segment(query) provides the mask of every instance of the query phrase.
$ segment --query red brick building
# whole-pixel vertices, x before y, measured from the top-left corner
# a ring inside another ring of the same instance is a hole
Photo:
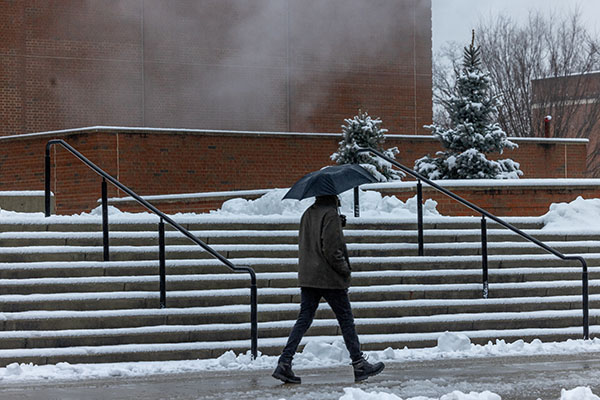
[[[342,122],[361,109],[381,118],[391,134],[386,145],[400,147],[399,160],[410,167],[415,159],[439,149],[439,144],[422,128],[432,118],[431,59],[431,0],[7,0],[0,3],[0,190],[39,190],[44,188],[44,146],[53,137],[64,139],[117,179],[142,195],[285,187],[307,172],[331,163],[329,156],[336,149]],[[519,142],[521,147],[507,155],[520,162],[526,177],[583,177],[586,141]],[[81,212],[95,207],[99,194],[99,178],[62,149],[55,147],[52,154],[52,187],[59,213]],[[150,129],[112,128],[106,126],[146,127]],[[63,129],[67,131],[25,135]],[[110,187],[111,196],[122,195]],[[101,125],[106,127],[73,129]]]
[[[339,132],[343,119],[355,115],[359,108],[382,118],[390,132],[401,134],[425,133],[422,126],[431,122],[431,0],[16,0],[0,1],[0,136],[98,125],[306,132]]]
[[[532,81],[532,99],[533,131],[536,136],[563,138],[580,138],[589,139],[589,144],[587,150],[587,177],[600,177],[600,117],[600,72],[591,72],[583,74],[576,74],[565,77],[538,79]],[[549,123],[545,128],[544,121],[546,116],[551,116]]]

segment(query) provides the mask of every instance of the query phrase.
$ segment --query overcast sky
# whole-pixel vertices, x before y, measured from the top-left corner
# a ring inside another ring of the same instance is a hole
[[[499,14],[506,13],[520,20],[525,19],[529,10],[548,9],[558,12],[569,12],[579,5],[585,23],[592,32],[600,33],[600,0],[432,0],[432,17],[433,45],[434,53],[445,42],[451,40],[467,45],[471,39],[471,30],[476,26],[479,19]]]

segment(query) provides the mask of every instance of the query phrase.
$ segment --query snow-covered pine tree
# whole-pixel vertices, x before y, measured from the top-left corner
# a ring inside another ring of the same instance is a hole
[[[337,151],[331,155],[331,159],[338,164],[343,164],[358,163],[370,171],[381,182],[401,179],[405,175],[400,171],[391,168],[391,164],[381,158],[365,153],[358,154],[356,149],[370,147],[381,152],[387,156],[393,159],[398,152],[396,147],[384,150],[382,146],[385,140],[384,134],[388,131],[380,127],[382,121],[378,118],[371,118],[367,112],[363,112],[359,110],[358,114],[351,119],[345,119],[345,125],[342,125],[342,139],[339,143],[339,147]]]
[[[486,158],[485,153],[497,152],[502,153],[504,148],[512,149],[518,145],[508,140],[506,134],[495,120],[497,113],[498,100],[489,92],[490,80],[489,74],[481,71],[480,49],[474,45],[474,31],[471,46],[464,48],[463,67],[456,79],[454,94],[443,103],[451,122],[448,129],[435,125],[426,126],[447,150],[436,153],[437,157],[426,156],[415,161],[415,170],[430,179],[518,179],[522,174],[517,163],[510,159],[494,161]]]

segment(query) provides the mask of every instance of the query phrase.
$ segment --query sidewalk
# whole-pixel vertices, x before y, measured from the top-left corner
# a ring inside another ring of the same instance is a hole
[[[302,385],[284,385],[270,377],[271,370],[249,371],[216,371],[188,374],[148,376],[141,378],[116,378],[108,380],[31,383],[16,385],[0,385],[0,399],[22,400],[27,399],[93,400],[106,399],[143,399],[147,400],[170,399],[186,400],[233,399],[238,400],[255,399],[274,400],[339,399],[345,387],[356,387],[366,392],[381,391],[390,392],[404,399],[417,396],[438,397],[456,390],[466,393],[471,391],[482,392],[486,390],[499,394],[503,400],[559,400],[561,388],[572,389],[579,386],[590,386],[595,395],[600,395],[600,353],[573,355],[446,360],[399,363],[388,363],[383,373],[364,383],[354,384],[351,366],[333,368],[295,371],[304,380]]]

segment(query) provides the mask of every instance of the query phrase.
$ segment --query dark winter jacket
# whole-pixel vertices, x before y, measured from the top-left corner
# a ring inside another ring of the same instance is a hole
[[[351,270],[347,250],[342,231],[341,220],[337,210],[337,196],[332,196],[318,197],[314,204],[306,210],[301,219],[299,238],[299,266],[298,277],[300,286],[327,289],[347,289],[350,285],[350,278]]]

